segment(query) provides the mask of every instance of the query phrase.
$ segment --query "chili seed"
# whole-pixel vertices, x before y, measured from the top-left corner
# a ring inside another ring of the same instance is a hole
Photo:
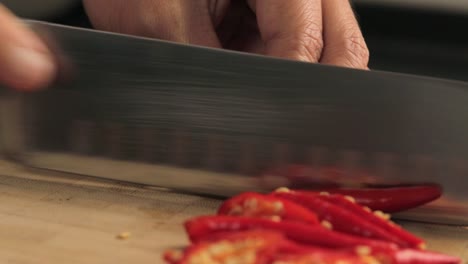
[[[357,246],[356,248],[356,252],[358,255],[365,256],[370,254],[371,252],[371,248],[367,246]]]
[[[279,214],[283,212],[284,208],[283,204],[282,203],[277,201],[278,202],[275,202],[273,203],[274,213]]]
[[[386,214],[381,211],[375,211],[374,213],[376,216],[386,220],[390,219],[390,215]]]
[[[258,205],[258,203],[257,199],[253,198],[251,199],[249,199],[245,200],[244,205],[245,208],[252,209],[256,209]]]
[[[321,225],[327,229],[332,230],[333,228],[332,224],[329,222],[324,220],[324,221],[321,222]]]
[[[349,196],[345,196],[343,197],[353,203],[356,203],[356,201],[353,197]]]
[[[232,208],[229,213],[231,215],[241,215],[243,211],[242,207],[238,206],[236,206]]]
[[[281,187],[279,188],[278,188],[274,191],[277,192],[290,192],[290,189],[286,187]]]

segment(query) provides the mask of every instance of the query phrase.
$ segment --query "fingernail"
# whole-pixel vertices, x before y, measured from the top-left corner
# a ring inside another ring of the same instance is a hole
[[[29,90],[33,90],[41,88],[47,85],[51,80],[53,76],[55,68],[52,59],[45,53],[31,49],[15,46],[14,46],[9,50],[8,59],[8,65],[7,70],[11,76],[8,78],[14,82],[17,89]]]

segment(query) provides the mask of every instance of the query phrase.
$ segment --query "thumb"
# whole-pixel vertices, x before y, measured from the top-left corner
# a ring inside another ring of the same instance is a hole
[[[13,14],[0,4],[0,84],[2,84],[18,90],[34,90],[46,86],[53,79],[55,72],[55,66],[53,62],[51,54],[47,48],[34,33],[27,29]]]

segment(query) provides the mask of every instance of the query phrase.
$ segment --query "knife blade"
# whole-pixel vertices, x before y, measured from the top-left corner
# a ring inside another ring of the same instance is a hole
[[[27,21],[28,25],[44,39],[55,53],[60,72],[55,83],[43,91],[32,93],[22,93],[3,89],[1,96],[1,129],[3,153],[30,167],[159,186],[179,191],[226,197],[244,191],[266,191],[285,185],[293,185],[295,180],[281,175],[264,175],[269,169],[294,164],[301,164],[315,168],[331,166],[341,168],[346,172],[342,177],[330,179],[311,176],[317,185],[321,182],[341,185],[438,183],[444,188],[442,200],[425,207],[422,214],[411,212],[405,216],[419,220],[468,225],[468,83],[380,71],[365,71],[286,60],[236,52],[188,45],[34,21]],[[364,177],[358,172],[362,169],[372,172]]]

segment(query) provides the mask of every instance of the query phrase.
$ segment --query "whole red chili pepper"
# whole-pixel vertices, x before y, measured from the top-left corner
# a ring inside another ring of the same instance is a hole
[[[256,230],[251,231],[237,232],[231,232],[220,235],[216,235],[208,237],[196,244],[191,245],[186,249],[182,251],[169,250],[164,253],[163,257],[166,262],[172,264],[210,263],[234,263],[257,264],[267,264],[274,260],[273,258],[275,253],[282,244],[285,239],[281,233],[273,231]]]
[[[379,210],[388,213],[393,213],[403,211],[423,205],[439,198],[442,194],[441,187],[435,184],[423,184],[410,186],[378,187],[366,184],[366,188],[342,188],[337,184],[349,178],[345,170],[335,167],[324,167],[314,168],[309,166],[296,164],[290,164],[285,166],[267,171],[264,175],[282,177],[289,180],[294,185],[288,187],[305,189],[309,187],[315,190],[319,189],[327,192],[353,196],[359,204],[366,206],[374,210]],[[376,178],[372,174],[362,171],[357,174],[358,178],[369,179]]]
[[[195,243],[201,240],[205,237],[219,232],[253,230],[275,230],[280,232],[293,241],[304,244],[332,248],[345,248],[354,247],[360,245],[366,246],[377,249],[390,249],[398,247],[393,243],[365,238],[332,231],[320,225],[310,225],[302,223],[289,221],[276,222],[268,219],[245,217],[223,216],[203,216],[191,219],[185,222],[185,228],[191,241]]]
[[[246,216],[268,218],[274,220],[282,220],[297,221],[312,224],[318,224],[319,222],[317,215],[306,208],[293,202],[283,199],[251,192],[246,192],[225,201],[220,207],[218,211],[218,215]]]
[[[425,247],[425,243],[421,238],[417,237],[391,221],[387,217],[385,214],[379,211],[373,212],[365,209],[360,205],[355,202],[354,198],[344,196],[340,194],[332,194],[328,195],[324,195],[320,196],[320,198],[334,204],[339,206],[344,209],[347,210],[360,217],[365,221],[369,222],[393,234],[398,237],[402,240],[407,242],[409,246],[423,249]]]
[[[440,186],[433,184],[425,184],[423,185],[380,188],[359,188],[355,189],[351,188],[335,188],[323,190],[330,193],[346,195],[353,197],[358,204],[368,207],[373,210],[379,210],[388,213],[400,212],[426,204],[439,198],[442,194],[442,190]]]
[[[290,200],[307,207],[318,215],[321,220],[328,221],[332,226],[334,230],[359,236],[382,240],[397,244],[398,245],[404,247],[408,247],[412,245],[402,239],[367,220],[361,216],[354,213],[324,199],[316,193],[296,191],[279,191],[271,194],[276,197],[279,197]]]

